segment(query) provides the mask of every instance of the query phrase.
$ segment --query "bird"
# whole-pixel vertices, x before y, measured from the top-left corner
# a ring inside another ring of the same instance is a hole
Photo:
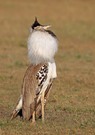
[[[47,100],[49,96],[50,90],[53,83],[53,81],[57,76],[56,68],[56,64],[54,58],[55,55],[58,49],[58,40],[55,34],[50,30],[48,29],[52,26],[48,25],[43,25],[38,22],[37,18],[35,18],[35,20],[30,29],[30,34],[28,38],[27,44],[28,48],[28,55],[30,62],[30,64],[26,71],[24,76],[21,90],[21,94],[19,99],[14,110],[13,111],[11,117],[11,119],[15,118],[19,113],[21,110],[23,119],[30,120],[32,117],[32,123],[35,123],[37,116],[38,118],[42,117],[42,121],[44,122],[45,112],[44,112]]]

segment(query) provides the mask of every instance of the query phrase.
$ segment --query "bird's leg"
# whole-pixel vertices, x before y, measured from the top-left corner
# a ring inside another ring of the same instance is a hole
[[[19,99],[17,104],[15,108],[12,113],[11,118],[11,120],[16,117],[19,112],[22,108],[22,97],[21,95],[20,99]]]
[[[34,100],[33,108],[32,106],[33,111],[32,116],[32,123],[35,123],[36,119],[36,97]]]
[[[44,91],[43,91],[41,96],[41,100],[42,112],[42,122],[44,122],[44,102],[45,104],[44,95]]]
[[[36,120],[35,116],[36,114],[34,109],[32,116],[32,123],[35,123],[35,118]]]

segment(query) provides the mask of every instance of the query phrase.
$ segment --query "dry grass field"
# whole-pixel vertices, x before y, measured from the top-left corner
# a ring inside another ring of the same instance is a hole
[[[0,135],[95,135],[95,1],[93,0],[44,0],[0,0]],[[38,120],[35,125],[31,125],[31,122],[23,121],[19,117],[10,122],[10,115],[15,105],[20,94],[21,87],[24,74],[29,64],[27,56],[27,40],[29,33],[29,28],[34,20],[36,15],[42,24],[52,24],[52,29],[56,34],[59,40],[59,48],[58,52],[55,57],[57,65],[58,78],[55,80],[49,99],[45,112],[45,122],[43,125],[41,120]]]

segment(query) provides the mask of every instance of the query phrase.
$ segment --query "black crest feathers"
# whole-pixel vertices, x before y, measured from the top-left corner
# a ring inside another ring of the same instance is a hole
[[[42,26],[41,25],[38,21],[36,16],[35,19],[35,20],[32,26],[31,25],[32,29],[33,29],[38,26]]]

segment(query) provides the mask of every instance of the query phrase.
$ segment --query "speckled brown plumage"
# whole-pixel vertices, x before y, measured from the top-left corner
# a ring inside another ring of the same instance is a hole
[[[29,120],[31,118],[32,114],[32,113],[36,107],[36,113],[37,117],[40,117],[41,115],[41,104],[40,100],[37,104],[37,99],[40,91],[47,77],[48,68],[47,64],[39,64],[35,66],[34,65],[30,65],[27,70],[24,77],[23,82],[22,91],[23,97],[23,101],[22,110],[23,118]],[[45,93],[45,99],[47,99],[47,97],[49,90],[51,86],[51,81],[50,84],[49,84],[47,89]]]

